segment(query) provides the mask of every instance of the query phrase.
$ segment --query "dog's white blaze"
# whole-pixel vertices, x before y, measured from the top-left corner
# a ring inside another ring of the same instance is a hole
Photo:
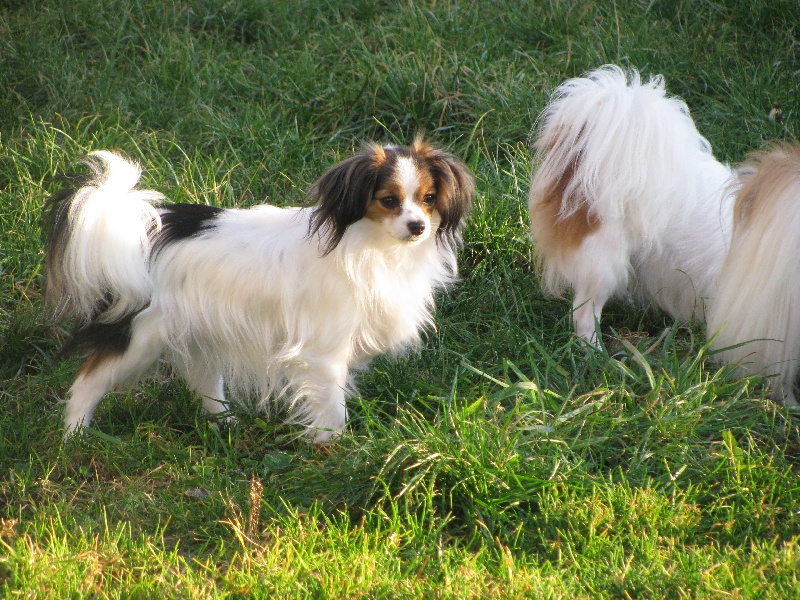
[[[409,202],[413,202],[413,197],[414,193],[420,185],[420,181],[418,171],[413,161],[409,158],[404,157],[397,160],[397,169],[398,181],[404,190],[405,196],[402,200],[405,204]]]
[[[392,228],[399,239],[415,239],[420,240],[425,239],[430,235],[431,225],[429,218],[422,208],[415,200],[415,196],[419,191],[428,191],[419,189],[421,181],[417,167],[412,159],[405,157],[398,159],[396,167],[397,179],[403,191],[401,214]],[[420,236],[412,236],[409,232],[408,223],[422,221],[425,225],[425,229]]]

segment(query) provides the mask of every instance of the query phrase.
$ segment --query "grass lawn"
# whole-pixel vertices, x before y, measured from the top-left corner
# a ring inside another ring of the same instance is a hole
[[[525,203],[532,162],[529,134],[552,89],[564,79],[609,62],[665,75],[669,90],[683,97],[720,158],[735,164],[767,140],[790,139],[800,134],[800,11],[795,0],[560,0],[427,1],[419,2],[232,0],[7,0],[0,5],[0,587],[3,597],[56,598],[800,598],[800,446],[798,418],[766,399],[760,380],[738,380],[714,364],[700,326],[674,323],[655,312],[618,301],[604,311],[605,353],[585,348],[570,333],[568,299],[543,298],[532,266]],[[438,299],[437,324],[419,353],[377,360],[360,376],[347,433],[331,447],[318,448],[296,438],[299,430],[272,416],[235,409],[242,426],[222,432],[212,427],[183,384],[165,371],[130,391],[111,394],[101,404],[92,430],[83,438],[62,442],[61,404],[78,364],[57,354],[70,329],[52,323],[41,300],[42,205],[88,150],[115,149],[144,164],[144,182],[175,201],[230,206],[305,203],[307,188],[323,171],[368,140],[408,142],[420,131],[461,157],[475,172],[478,196],[460,257],[461,282]],[[784,118],[769,119],[776,103]]]

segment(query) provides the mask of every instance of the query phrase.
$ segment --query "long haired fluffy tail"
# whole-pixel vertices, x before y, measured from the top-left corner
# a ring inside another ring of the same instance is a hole
[[[793,390],[800,364],[800,259],[798,253],[800,246],[800,143],[778,145],[764,153],[756,153],[738,170],[742,185],[736,198],[733,237],[730,250],[719,276],[716,296],[711,307],[708,325],[709,335],[716,334],[712,346],[720,351],[722,361],[740,366],[740,371],[774,376],[770,381],[772,396],[790,406],[797,405]]]
[[[58,316],[73,318],[84,324],[94,321],[113,323],[139,310],[149,303],[152,287],[148,266],[151,247],[151,235],[160,228],[159,213],[153,205],[164,198],[156,191],[135,189],[141,174],[140,167],[110,152],[98,151],[90,154],[84,161],[93,172],[78,189],[63,191],[50,200],[49,244],[44,275],[46,299],[55,309]]]

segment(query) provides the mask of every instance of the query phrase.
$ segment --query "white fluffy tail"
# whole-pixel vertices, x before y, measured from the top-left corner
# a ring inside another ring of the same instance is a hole
[[[720,350],[724,362],[738,365],[743,372],[776,375],[770,382],[773,397],[790,405],[796,404],[793,391],[800,359],[800,186],[800,144],[775,146],[766,153],[756,154],[738,170],[742,184],[736,200],[733,237],[730,250],[718,279],[716,296],[710,308],[708,330],[710,335],[717,333],[712,347]]]
[[[73,317],[85,323],[96,320],[110,324],[138,310],[149,303],[152,287],[148,266],[151,247],[150,236],[161,227],[158,210],[152,205],[164,199],[157,191],[135,189],[141,174],[140,167],[110,152],[98,151],[90,154],[85,161],[92,171],[90,179],[78,189],[55,198],[51,213],[50,238],[45,274],[47,298],[60,316]]]

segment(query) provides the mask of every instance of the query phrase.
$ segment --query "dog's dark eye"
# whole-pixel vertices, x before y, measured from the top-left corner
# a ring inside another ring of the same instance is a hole
[[[436,201],[436,196],[433,194],[426,194],[423,198],[422,203],[427,206],[432,206]]]
[[[393,196],[386,196],[379,200],[384,207],[388,209],[393,209],[397,208],[400,204],[399,199]]]

